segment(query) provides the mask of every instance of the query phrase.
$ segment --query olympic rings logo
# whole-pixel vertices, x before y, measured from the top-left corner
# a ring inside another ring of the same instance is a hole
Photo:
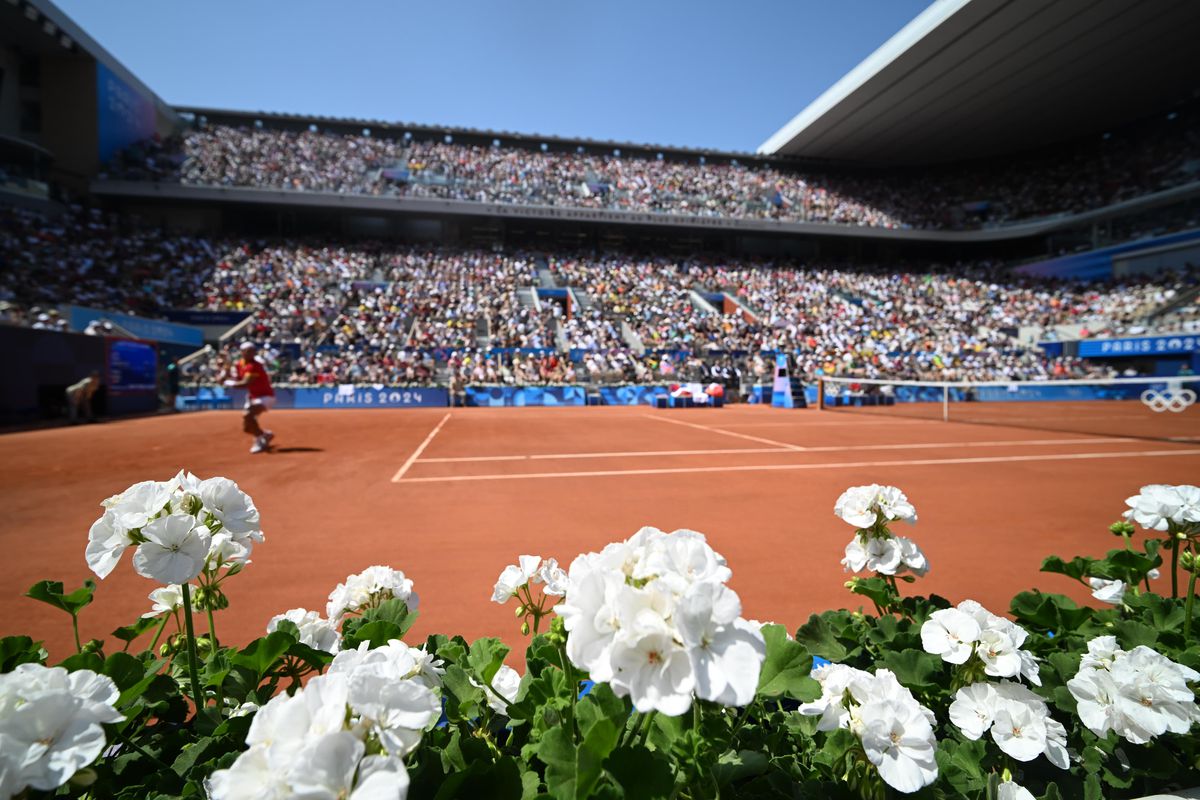
[[[1148,389],[1142,392],[1140,398],[1143,403],[1153,411],[1157,413],[1168,411],[1175,413],[1180,413],[1195,403],[1197,399],[1197,393],[1190,388],[1178,389],[1169,388],[1163,391]]]

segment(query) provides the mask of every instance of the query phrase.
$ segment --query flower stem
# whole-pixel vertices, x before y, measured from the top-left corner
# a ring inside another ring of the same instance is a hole
[[[1184,648],[1189,644],[1192,625],[1193,607],[1195,596],[1195,588],[1197,580],[1197,571],[1194,566],[1190,575],[1185,606]]]
[[[1179,541],[1174,535],[1174,531],[1169,530],[1171,537],[1171,576],[1172,598],[1178,598],[1178,557],[1179,551],[1178,547]]]
[[[217,638],[215,629],[214,614],[211,606],[206,609],[207,615],[210,639],[214,649],[217,645]]]
[[[202,711],[200,684],[198,674],[198,657],[193,624],[191,599],[189,585],[185,582],[181,584],[183,598],[184,616],[188,649],[188,656],[189,676],[192,687],[193,701],[195,705],[197,717]]]
[[[71,614],[75,645],[77,649],[77,653],[82,653],[82,648],[79,633],[78,621],[76,612]]]
[[[163,614],[153,639],[149,647],[149,651],[154,651],[164,630],[166,625],[170,618],[170,614]]]

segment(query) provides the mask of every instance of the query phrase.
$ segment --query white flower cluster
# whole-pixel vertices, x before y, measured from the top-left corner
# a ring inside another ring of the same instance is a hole
[[[915,509],[901,490],[895,487],[873,484],[848,488],[836,501],[834,511],[837,516],[856,528],[856,535],[847,545],[841,563],[847,571],[856,572],[868,571],[888,575],[900,575],[910,571],[919,577],[925,575],[929,568],[928,560],[913,539],[893,535],[887,527],[889,522],[901,520],[913,525],[917,518]]]
[[[253,800],[299,797],[365,799],[406,797],[409,781],[403,758],[418,745],[424,732],[435,725],[440,715],[441,665],[426,653],[393,640],[384,646],[370,651],[364,646],[338,653],[326,674],[315,677],[293,695],[279,694],[255,713],[246,741],[248,747],[229,768],[213,772],[207,786],[211,800]]]
[[[959,689],[949,708],[949,718],[969,739],[978,740],[989,730],[993,740],[1006,755],[1023,762],[1031,761],[1044,754],[1051,763],[1063,769],[1069,767],[1065,727],[1050,716],[1047,704],[1024,685],[1010,681],[989,682],[981,681]]]
[[[339,583],[329,595],[327,606],[327,617],[335,627],[340,625],[345,616],[372,608],[387,600],[400,598],[411,612],[418,608],[419,597],[413,590],[413,581],[405,577],[404,573],[386,566],[376,565],[368,568],[360,573],[348,576],[344,583]]]
[[[139,574],[167,585],[184,583],[195,578],[202,572],[225,568],[238,569],[247,564],[254,544],[264,541],[258,511],[253,502],[233,481],[220,477],[203,480],[183,471],[169,481],[143,481],[102,502],[104,513],[91,527],[85,555],[89,566],[101,579],[110,574],[128,547],[136,547],[132,563]]]
[[[934,782],[939,774],[935,756],[937,745],[934,729],[936,722],[933,712],[922,706],[888,669],[879,669],[874,674],[840,664],[825,664],[813,671],[813,677],[821,684],[822,694],[818,700],[800,705],[801,714],[820,717],[817,730],[825,732],[845,727],[858,736],[867,758],[887,784],[901,792],[912,793]]]
[[[1006,678],[1023,678],[1033,684],[1041,686],[1040,669],[1036,657],[1030,652],[1021,648],[1028,636],[1027,631],[1009,620],[991,613],[974,600],[965,600],[955,608],[943,609],[933,612],[921,627],[922,646],[926,652],[941,656],[944,661],[957,665],[966,663],[975,654],[984,666],[984,672],[990,676]]]
[[[566,650],[571,661],[597,682],[608,682],[619,696],[630,696],[638,712],[656,710],[673,717],[688,711],[695,697],[730,706],[744,706],[754,698],[766,648],[760,629],[741,618],[741,598],[724,584],[732,577],[725,560],[709,546],[701,533],[683,529],[669,534],[647,526],[625,541],[608,545],[599,553],[582,554],[570,564],[567,597],[555,610],[563,618],[568,635]]]
[[[1082,722],[1097,736],[1106,736],[1110,730],[1134,744],[1143,744],[1166,732],[1185,733],[1200,719],[1200,710],[1188,683],[1200,680],[1200,673],[1165,657],[1149,647],[1139,646],[1127,652],[1120,648],[1114,636],[1102,636],[1091,640],[1075,677],[1066,683],[1077,704],[1077,712]]]
[[[49,668],[38,664],[23,664],[0,676],[0,798],[14,797],[27,787],[49,792],[67,782],[75,773],[93,762],[105,748],[106,740],[102,724],[119,722],[125,719],[114,707],[120,693],[111,678],[88,670],[69,671],[60,667]]]
[[[543,560],[540,556],[530,555],[520,555],[517,565],[509,565],[502,571],[494,587],[492,601],[501,604],[505,603],[523,587],[530,583],[541,584],[543,595],[562,596],[566,595],[568,576],[553,558]]]
[[[1124,515],[1126,519],[1137,523],[1147,530],[1166,531],[1172,523],[1178,528],[1200,524],[1200,486],[1153,484],[1142,487],[1140,493],[1125,500],[1129,508]]]
[[[835,504],[834,512],[837,516],[858,529],[869,529],[878,522],[884,524],[894,521],[903,521],[913,525],[917,520],[916,510],[901,490],[896,487],[872,484],[864,486],[851,487],[844,491]]]
[[[289,621],[296,625],[299,632],[299,642],[312,648],[334,654],[340,651],[341,637],[334,623],[322,617],[318,612],[296,607],[273,617],[265,627],[268,634],[277,631],[281,621]]]

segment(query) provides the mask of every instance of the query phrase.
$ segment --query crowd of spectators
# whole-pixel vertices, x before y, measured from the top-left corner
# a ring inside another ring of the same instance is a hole
[[[56,304],[67,302],[154,316],[176,307],[249,313],[236,337],[265,344],[281,379],[297,383],[424,383],[494,376],[498,382],[649,381],[706,378],[717,365],[747,379],[769,371],[760,354],[783,350],[793,355],[797,375],[839,374],[919,379],[1041,379],[1110,374],[1106,368],[1071,359],[1049,359],[1033,343],[1034,336],[1091,337],[1195,329],[1200,315],[1193,295],[1200,281],[1196,270],[1085,284],[1045,280],[986,263],[909,267],[649,257],[609,252],[544,253],[361,241],[213,239],[136,228],[94,210],[78,208],[54,219],[8,208],[0,212],[0,322],[65,329]],[[189,361],[191,377],[209,378],[221,373],[220,351]],[[538,292],[547,272],[557,288]]]
[[[500,143],[484,144],[357,134],[251,126],[201,125],[169,140],[142,143],[120,154],[108,170],[109,177],[183,181],[188,184],[440,198],[497,203],[566,206],[688,215],[775,219],[876,227],[949,228],[994,225],[1100,207],[1200,178],[1200,108],[1190,107],[1164,118],[1145,120],[1114,132],[1013,157],[911,170],[840,169],[745,157],[610,151],[601,153],[596,146],[537,148]]]

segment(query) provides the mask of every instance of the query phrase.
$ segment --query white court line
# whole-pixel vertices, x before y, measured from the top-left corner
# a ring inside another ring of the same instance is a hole
[[[796,451],[773,448],[739,448],[695,450],[631,451],[607,451],[575,453],[419,458],[416,463],[456,463],[585,459],[629,457],[684,456],[738,454],[790,454]],[[964,442],[938,442],[833,446],[814,446],[805,448],[803,452],[830,452],[985,447],[1069,445],[1092,445],[1139,442],[1144,440],[1128,438],[1106,438],[1098,437],[1089,439],[1059,439],[1007,440]]]
[[[1179,450],[1134,451],[1074,454],[1054,454],[885,461],[872,461],[713,467],[694,467],[566,472],[552,473],[519,473],[415,478],[399,481],[406,483],[426,483],[590,477],[698,473],[710,473],[879,467],[1053,461],[1193,455],[1200,455],[1200,449]]]
[[[646,418],[661,422],[674,424],[698,429],[710,432],[776,446],[791,451],[804,451],[803,447],[791,444],[720,429],[649,414],[641,414]]]
[[[398,483],[441,429],[451,416],[451,412],[447,412],[441,420],[413,452],[392,478],[390,482]]]

